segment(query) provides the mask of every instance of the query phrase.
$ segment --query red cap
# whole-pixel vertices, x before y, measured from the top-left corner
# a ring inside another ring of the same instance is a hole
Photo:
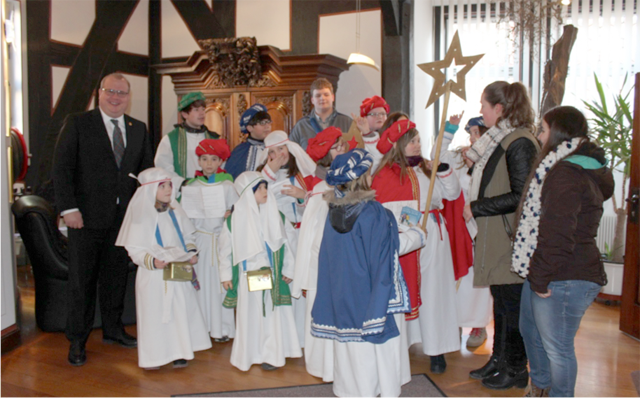
[[[315,137],[308,140],[308,144],[306,152],[311,157],[314,162],[317,162],[327,155],[334,144],[342,135],[341,129],[331,126],[318,133]]]
[[[377,149],[383,154],[386,154],[392,147],[394,143],[398,141],[399,138],[410,130],[416,128],[416,124],[407,119],[404,120],[401,120],[394,123],[387,129],[382,133],[380,140],[377,145]]]
[[[211,155],[215,155],[219,157],[223,160],[229,159],[230,154],[230,150],[226,140],[222,139],[206,139],[201,141],[196,148],[196,155],[199,157],[205,154]]]
[[[360,113],[361,117],[364,117],[375,108],[383,107],[388,114],[390,112],[390,108],[386,101],[380,96],[374,95],[373,97],[365,99],[362,103],[360,107]]]

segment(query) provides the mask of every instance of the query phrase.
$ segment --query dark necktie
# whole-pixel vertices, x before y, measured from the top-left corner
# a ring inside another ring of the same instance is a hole
[[[114,125],[113,136],[113,143],[115,159],[117,164],[118,168],[120,168],[121,163],[125,150],[124,142],[122,132],[120,128],[116,119],[111,119],[111,121]]]

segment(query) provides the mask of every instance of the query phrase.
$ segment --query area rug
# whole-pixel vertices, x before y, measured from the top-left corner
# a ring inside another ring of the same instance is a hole
[[[333,397],[332,383],[296,386],[277,388],[232,391],[211,393],[204,393],[177,395],[171,395],[174,397]],[[425,374],[417,374],[412,376],[412,380],[407,384],[402,387],[401,397],[446,397],[446,394]]]

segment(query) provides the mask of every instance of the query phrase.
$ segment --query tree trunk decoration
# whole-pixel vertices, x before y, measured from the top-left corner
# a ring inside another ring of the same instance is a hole
[[[540,116],[544,115],[547,111],[557,106],[561,105],[565,90],[565,83],[568,72],[568,66],[571,51],[577,37],[578,29],[572,25],[565,25],[563,29],[563,34],[559,40],[554,44],[552,51],[552,58],[545,65],[543,80],[544,80],[544,86]]]

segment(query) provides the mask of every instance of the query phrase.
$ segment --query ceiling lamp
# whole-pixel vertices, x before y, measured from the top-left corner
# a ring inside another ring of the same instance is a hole
[[[373,59],[365,55],[360,53],[360,22],[361,4],[361,0],[356,0],[356,51],[350,54],[346,64],[356,64],[369,66],[374,68],[379,71],[380,70],[379,66],[375,63]]]

